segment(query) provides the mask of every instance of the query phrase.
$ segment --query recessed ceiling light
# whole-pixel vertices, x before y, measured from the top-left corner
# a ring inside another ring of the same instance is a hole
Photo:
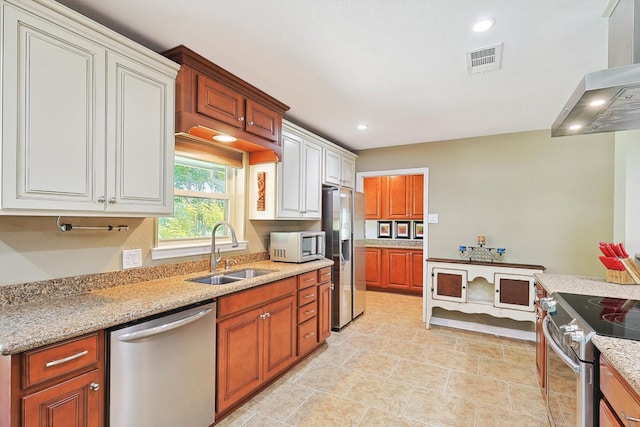
[[[473,27],[473,31],[476,32],[483,32],[488,30],[494,26],[495,24],[495,19],[493,18],[488,18],[477,22]]]
[[[224,134],[221,134],[213,136],[213,139],[219,142],[224,142],[228,143],[229,142],[234,142],[238,139],[234,137],[229,135]]]
[[[583,127],[582,126],[581,124],[574,124],[569,127],[570,130],[577,130]]]
[[[597,99],[589,103],[589,105],[594,107],[601,106],[605,104],[605,100],[601,99]]]
[[[368,125],[366,124],[361,124],[357,125],[357,127],[359,130],[364,130],[368,129]]]

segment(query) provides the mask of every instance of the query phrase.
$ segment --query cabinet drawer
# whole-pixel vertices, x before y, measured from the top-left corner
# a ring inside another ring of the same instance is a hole
[[[98,333],[23,353],[23,388],[25,388],[92,365],[98,362]]]
[[[317,314],[317,301],[310,303],[298,308],[298,324],[302,323],[316,316]]]
[[[264,304],[295,292],[296,286],[296,277],[292,277],[286,279],[243,291],[219,298],[217,308],[218,318],[222,317]]]
[[[298,277],[298,289],[303,289],[314,285],[318,283],[318,281],[317,270],[301,274]]]
[[[609,364],[605,358],[601,357],[600,362],[600,387],[604,396],[609,403],[616,414],[623,422],[627,422],[627,417],[632,418],[640,418],[640,403],[638,397],[629,386]]]
[[[331,267],[324,267],[326,268],[319,269],[318,272],[318,283],[330,282],[331,278]]]
[[[317,297],[317,289],[314,285],[314,287],[309,288],[298,291],[297,305],[300,307],[314,301],[316,301]]]
[[[312,318],[298,326],[298,355],[303,354],[311,350],[316,347],[317,343],[317,318]]]

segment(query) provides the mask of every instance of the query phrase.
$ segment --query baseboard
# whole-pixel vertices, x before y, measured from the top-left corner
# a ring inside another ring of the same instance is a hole
[[[531,331],[525,331],[514,329],[471,322],[435,317],[431,317],[431,324],[436,325],[460,329],[489,334],[511,338],[532,341],[536,340],[535,332]]]

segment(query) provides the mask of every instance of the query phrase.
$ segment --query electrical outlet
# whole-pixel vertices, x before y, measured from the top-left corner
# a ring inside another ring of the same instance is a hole
[[[123,250],[122,255],[122,265],[123,269],[127,269],[137,267],[142,267],[142,249],[134,249],[132,250]]]
[[[427,222],[431,224],[435,224],[439,222],[439,215],[437,214],[428,214],[428,220]]]

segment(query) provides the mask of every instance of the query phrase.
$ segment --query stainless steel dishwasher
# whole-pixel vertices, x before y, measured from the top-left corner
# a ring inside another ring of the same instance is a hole
[[[137,323],[125,325],[109,330],[109,427],[116,427],[206,427],[214,423],[215,401],[215,333],[216,304],[209,301],[205,304],[194,306],[156,318],[145,319]]]

